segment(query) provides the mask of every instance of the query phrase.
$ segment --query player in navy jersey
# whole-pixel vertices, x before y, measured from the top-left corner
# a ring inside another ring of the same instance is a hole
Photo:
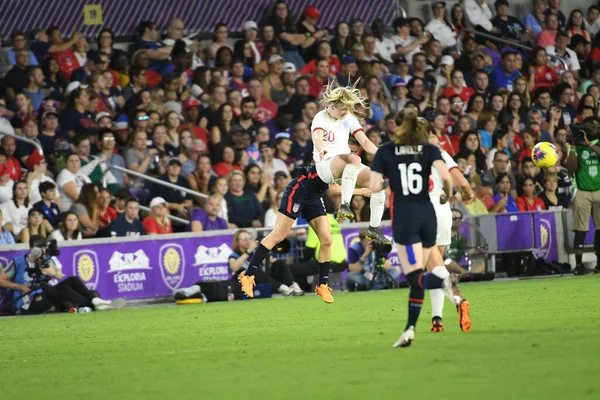
[[[392,223],[394,239],[398,247],[398,253],[403,271],[409,283],[410,289],[408,303],[408,321],[404,331],[398,340],[394,343],[393,347],[406,347],[411,345],[415,337],[415,328],[424,298],[424,290],[442,288],[445,295],[451,299],[453,295],[448,271],[442,267],[435,268],[429,273],[424,270],[431,249],[436,244],[437,224],[435,211],[429,197],[429,176],[434,165],[441,176],[446,194],[452,195],[452,180],[438,148],[428,143],[428,135],[430,131],[430,125],[424,118],[418,117],[413,110],[405,109],[402,123],[396,130],[394,139],[379,148],[371,165],[371,175],[369,188],[373,191],[379,191],[386,185],[381,183],[384,176],[388,178],[393,195]],[[441,202],[447,201],[445,195]]]
[[[247,270],[241,273],[238,278],[245,294],[249,297],[254,297],[253,289],[255,285],[254,274],[258,267],[268,255],[270,250],[286,238],[290,231],[295,220],[302,215],[317,234],[320,244],[318,256],[319,270],[318,274],[319,278],[315,291],[327,303],[334,303],[328,283],[328,276],[330,268],[332,239],[330,227],[327,217],[324,203],[322,199],[329,186],[320,178],[314,165],[304,169],[300,176],[289,183],[284,191],[278,212],[275,225],[271,233],[262,240],[251,259]]]

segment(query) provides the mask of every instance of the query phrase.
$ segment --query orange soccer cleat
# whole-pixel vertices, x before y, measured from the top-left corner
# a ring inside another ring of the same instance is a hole
[[[329,303],[329,304],[334,302],[334,300],[331,294],[332,290],[327,284],[319,284],[321,285],[317,285],[315,289],[315,293],[318,294],[322,298],[324,302]]]
[[[253,289],[256,284],[255,283],[255,278],[252,274],[252,276],[248,276],[244,273],[246,272],[241,272],[238,278],[242,288],[242,290],[248,297],[253,298],[254,294]]]
[[[471,329],[471,319],[469,315],[470,305],[468,301],[463,299],[457,307],[459,322],[462,332],[469,332]]]

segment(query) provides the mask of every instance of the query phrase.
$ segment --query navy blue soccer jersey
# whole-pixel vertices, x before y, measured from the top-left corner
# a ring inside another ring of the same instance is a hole
[[[389,179],[389,183],[394,196],[394,203],[417,202],[429,203],[429,178],[434,160],[443,160],[440,151],[437,147],[430,144],[423,144],[415,147],[397,145],[392,142],[388,142],[380,147],[375,155],[374,159],[371,166],[371,170],[382,174]]]

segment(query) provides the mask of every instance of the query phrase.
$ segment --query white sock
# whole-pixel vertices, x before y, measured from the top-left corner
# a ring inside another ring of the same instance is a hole
[[[358,176],[358,168],[352,164],[347,164],[343,171],[342,178],[342,191],[341,196],[342,200],[342,204],[350,204],[355,187]]]
[[[379,191],[371,195],[370,204],[370,226],[375,228],[379,227],[382,219],[385,208],[385,191]]]
[[[187,296],[190,296],[199,293],[201,293],[201,289],[199,285],[193,285],[187,288],[180,289],[179,292]]]
[[[432,269],[431,273],[437,276],[442,279],[447,279],[450,275],[450,274],[446,268],[446,267],[441,266],[437,266]],[[441,289],[440,289],[444,294],[445,296],[449,298],[450,301],[454,302],[453,296],[451,296]]]
[[[431,300],[432,317],[442,317],[445,296],[442,289],[430,289],[429,292]]]

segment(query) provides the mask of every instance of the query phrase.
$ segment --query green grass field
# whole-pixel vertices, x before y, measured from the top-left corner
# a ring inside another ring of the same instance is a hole
[[[314,295],[296,298],[130,309],[113,312],[0,319],[1,398],[9,399],[250,399],[599,399],[600,393],[600,277],[590,276],[578,278],[546,279],[464,285],[463,292],[472,304],[473,330],[463,334],[458,327],[455,310],[447,303],[444,317],[446,332],[429,333],[430,305],[426,298],[415,342],[408,349],[393,349],[392,345],[403,329],[406,320],[408,290],[338,294],[333,305],[327,305]]]

